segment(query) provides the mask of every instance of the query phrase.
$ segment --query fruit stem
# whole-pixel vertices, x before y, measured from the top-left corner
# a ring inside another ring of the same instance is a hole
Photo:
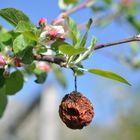
[[[75,92],[77,92],[77,77],[74,73],[74,80],[75,88]]]

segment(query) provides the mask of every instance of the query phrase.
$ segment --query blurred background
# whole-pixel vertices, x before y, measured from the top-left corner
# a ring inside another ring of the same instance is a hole
[[[82,92],[85,96],[89,98],[94,107],[95,115],[91,124],[87,127],[81,130],[69,130],[62,122],[59,117],[58,110],[62,98],[65,94],[74,90],[74,80],[72,71],[65,69],[63,71],[66,77],[67,87],[63,88],[56,79],[52,72],[49,73],[48,78],[43,85],[34,84],[35,77],[29,77],[22,90],[15,95],[10,97],[9,100],[8,107],[5,112],[4,115],[0,121],[0,140],[68,140],[72,139],[81,140],[93,140],[91,139],[100,140],[125,140],[123,139],[132,140],[140,140],[140,101],[139,103],[140,95],[140,72],[139,74],[140,63],[139,42],[134,42],[132,43],[110,47],[95,51],[89,60],[84,63],[85,67],[90,68],[99,68],[115,72],[126,78],[132,85],[131,87],[115,81],[106,79],[95,75],[87,74],[78,78],[78,91]],[[102,0],[100,1],[96,1],[91,7],[83,9],[71,15],[70,15],[76,22],[82,33],[84,32],[85,26],[85,22],[87,22],[89,18],[93,18],[93,25],[90,31],[87,46],[90,41],[92,36],[97,36],[97,44],[105,43],[123,39],[140,34],[140,0]],[[12,7],[21,10],[28,15],[35,25],[38,25],[38,20],[42,17],[46,17],[49,23],[60,14],[61,10],[65,10],[65,5],[59,4],[63,2],[55,0],[48,1],[42,0],[38,1],[28,0],[21,1],[15,0],[1,0],[0,8],[5,8]],[[2,19],[0,17],[0,24],[9,30],[13,29],[10,25]]]

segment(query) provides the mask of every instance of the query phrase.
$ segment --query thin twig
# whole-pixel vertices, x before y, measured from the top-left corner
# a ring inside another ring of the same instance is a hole
[[[64,15],[69,15],[78,11],[87,7],[88,3],[92,1],[90,0],[85,0],[84,2],[74,7],[73,8],[61,13],[58,17],[62,17]]]
[[[140,35],[138,35],[136,36],[122,40],[117,41],[109,43],[103,44],[102,44],[95,46],[94,50],[95,50],[107,47],[121,44],[126,43],[137,41],[140,41]]]

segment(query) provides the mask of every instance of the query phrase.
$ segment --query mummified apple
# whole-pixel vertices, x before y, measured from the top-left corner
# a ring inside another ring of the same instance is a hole
[[[62,120],[66,125],[68,127],[72,129],[81,129],[85,126],[86,126],[91,122],[93,117],[94,117],[94,109],[90,101],[83,95],[79,92],[76,92],[74,91],[70,93],[65,95],[63,98],[59,107],[59,115]]]

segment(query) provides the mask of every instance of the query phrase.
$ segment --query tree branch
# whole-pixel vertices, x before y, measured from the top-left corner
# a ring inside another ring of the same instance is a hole
[[[93,0],[85,0],[84,2],[74,7],[73,8],[61,13],[59,16],[60,17],[62,17],[64,15],[69,15],[78,11],[87,7],[88,6],[88,2],[89,3]]]
[[[109,43],[103,44],[102,44],[95,46],[95,49],[93,50],[96,50],[107,47],[121,44],[132,42],[136,41],[140,41],[140,35],[138,35],[136,36],[122,40]]]
[[[66,57],[62,56],[47,55],[42,55],[35,57],[35,60],[42,61],[47,61],[48,62],[57,64],[62,67],[66,67]],[[102,44],[98,45],[95,46],[94,50],[96,50],[107,47],[121,44],[126,43],[132,42],[135,41],[140,41],[140,35],[138,35],[136,36],[122,40],[113,42],[111,43]]]
[[[62,56],[46,55],[41,55],[36,57],[35,56],[35,60],[42,61],[46,61],[52,63],[54,63],[60,65],[61,67],[65,67],[66,58]]]

